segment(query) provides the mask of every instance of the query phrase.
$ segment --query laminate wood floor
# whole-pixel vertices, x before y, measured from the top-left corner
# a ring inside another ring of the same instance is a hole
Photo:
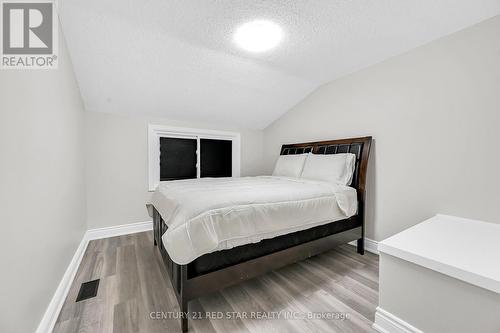
[[[189,320],[189,332],[375,332],[371,327],[378,302],[378,256],[367,252],[364,256],[357,255],[354,246],[344,245],[334,250],[278,270],[190,302],[189,311],[201,319]],[[54,332],[113,332],[117,333],[138,332],[180,332],[180,322],[175,317],[179,308],[159,252],[153,245],[152,231],[92,241],[88,247],[57,321]],[[75,303],[81,283],[100,278],[99,290],[96,297]],[[232,317],[228,320],[218,319],[221,315]],[[280,314],[281,318],[269,318]],[[337,316],[348,316],[342,319]]]

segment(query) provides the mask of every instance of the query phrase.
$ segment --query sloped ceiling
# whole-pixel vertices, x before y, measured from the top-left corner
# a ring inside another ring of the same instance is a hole
[[[60,7],[62,26],[86,108],[90,111],[118,113],[138,113],[180,120],[226,124],[257,129],[264,128],[321,85],[339,77],[368,66],[484,20],[500,13],[500,0],[281,0],[271,1],[253,0],[63,0]],[[261,54],[252,54],[236,48],[231,36],[239,25],[255,19],[268,19],[280,24],[286,34],[283,42],[274,50]]]

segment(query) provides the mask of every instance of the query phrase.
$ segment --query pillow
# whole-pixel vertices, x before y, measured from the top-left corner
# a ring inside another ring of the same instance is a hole
[[[354,154],[348,153],[341,153],[339,154],[311,154],[308,156],[303,169],[301,177],[306,179],[327,181],[333,183],[344,185],[349,185],[351,184],[355,167],[356,157]]]
[[[300,177],[303,169],[306,158],[309,154],[305,153],[306,154],[286,155],[280,155],[276,163],[274,170],[272,174],[274,176],[293,177],[298,178]]]

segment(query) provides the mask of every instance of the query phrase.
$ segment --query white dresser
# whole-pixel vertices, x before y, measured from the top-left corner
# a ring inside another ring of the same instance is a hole
[[[469,332],[500,333],[500,224],[489,223],[443,215],[437,215],[379,243],[380,259],[379,307],[377,309],[374,328],[381,332]]]

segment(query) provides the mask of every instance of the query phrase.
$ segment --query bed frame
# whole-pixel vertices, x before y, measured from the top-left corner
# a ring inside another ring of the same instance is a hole
[[[357,240],[357,253],[364,255],[365,214],[366,180],[368,160],[372,138],[368,137],[355,138],[283,145],[279,155],[300,154],[310,152],[317,154],[331,154],[352,152],[356,155],[356,165],[353,180],[351,186],[357,190],[358,204],[358,214],[348,219],[337,221],[332,223],[345,226],[342,230],[331,235],[296,245],[271,253],[199,275],[188,276],[192,263],[180,265],[172,261],[164,247],[161,237],[168,228],[158,212],[154,209],[153,223],[154,227],[154,245],[158,247],[164,262],[179,304],[181,313],[181,332],[188,332],[188,301],[252,278],[295,262],[300,261],[332,249],[336,246]],[[230,255],[232,249],[224,250]]]

